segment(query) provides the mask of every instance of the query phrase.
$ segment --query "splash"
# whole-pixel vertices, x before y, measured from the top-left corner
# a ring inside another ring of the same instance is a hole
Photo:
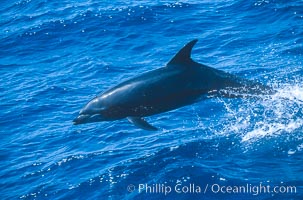
[[[242,142],[255,141],[267,137],[273,137],[285,134],[293,134],[302,129],[303,127],[303,87],[296,85],[285,85],[275,90],[278,92],[273,95],[267,95],[259,96],[262,98],[251,100],[253,99],[243,99],[243,102],[235,104],[229,103],[225,100],[221,101],[228,112],[230,116],[231,120],[226,124],[224,126],[223,132],[235,133],[241,137]]]
[[[258,102],[264,109],[263,116],[253,125],[254,129],[251,131],[249,131],[243,136],[242,141],[247,141],[253,139],[264,138],[262,137],[278,135],[285,133],[290,134],[303,127],[302,111],[303,101],[303,88],[296,85],[297,86],[285,86],[282,88],[278,89],[276,94],[270,97],[265,98]]]

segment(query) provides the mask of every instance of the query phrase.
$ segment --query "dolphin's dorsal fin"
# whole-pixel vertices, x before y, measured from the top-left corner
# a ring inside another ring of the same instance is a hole
[[[198,40],[196,39],[194,40],[193,40],[184,46],[173,58],[169,61],[167,65],[184,64],[189,63],[191,60],[191,52],[193,47],[196,43]]]

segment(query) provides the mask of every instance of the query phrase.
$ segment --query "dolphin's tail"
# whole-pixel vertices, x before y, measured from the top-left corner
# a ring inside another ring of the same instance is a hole
[[[258,98],[261,96],[268,95],[272,95],[276,93],[277,91],[270,87],[269,86],[258,83],[255,83],[251,84],[246,84],[242,85],[239,87],[227,87],[222,89],[218,91],[219,96],[227,98]]]

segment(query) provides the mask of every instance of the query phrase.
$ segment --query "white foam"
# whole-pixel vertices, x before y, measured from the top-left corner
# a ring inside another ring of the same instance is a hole
[[[292,121],[287,124],[273,123],[264,122],[259,125],[260,127],[246,133],[242,138],[242,142],[248,141],[249,140],[262,138],[266,136],[272,136],[281,134],[281,132],[291,133],[295,130],[303,126],[303,120],[298,120],[296,121]]]
[[[237,102],[237,104],[225,103],[229,100],[221,100],[226,110],[229,120],[224,126],[224,128],[217,134],[223,134],[227,135],[231,133],[236,134],[242,138],[242,142],[255,141],[267,137],[275,137],[282,134],[290,134],[294,132],[298,129],[303,129],[303,118],[302,120],[303,112],[303,87],[299,85],[280,85],[278,89],[276,89],[277,93],[273,95],[269,95],[263,96],[259,99],[242,99],[242,102]]]
[[[249,140],[262,138],[268,136],[272,136],[279,135],[283,133],[291,133],[300,128],[303,127],[303,121],[298,114],[303,105],[303,88],[297,85],[285,85],[284,87],[280,87],[274,95],[263,98],[259,101],[253,104],[252,106],[260,106],[263,111],[262,116],[256,123],[252,124],[253,130],[248,131],[243,134],[242,141],[247,141]]]

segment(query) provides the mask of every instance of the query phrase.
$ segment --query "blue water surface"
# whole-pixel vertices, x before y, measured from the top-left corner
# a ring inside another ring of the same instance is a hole
[[[0,4],[0,70],[1,74],[0,89],[0,125],[1,129],[0,156],[0,199],[303,199],[303,65],[303,1],[268,0],[162,1],[129,1],[65,0],[61,1],[43,0],[2,0]],[[163,67],[184,44],[195,38],[200,39],[192,51],[193,60],[273,87],[278,92],[271,96],[262,96],[257,99],[236,99],[213,98],[169,112],[149,117],[146,119],[161,130],[154,132],[144,131],[123,120],[74,126],[72,122],[83,105],[96,95],[122,81],[150,70]],[[261,186],[296,186],[296,192],[221,192],[211,191],[217,186]],[[179,185],[189,187],[193,184],[202,188],[200,192],[173,191],[166,195],[162,192],[139,190],[140,183],[155,188],[157,183],[172,187]]]

